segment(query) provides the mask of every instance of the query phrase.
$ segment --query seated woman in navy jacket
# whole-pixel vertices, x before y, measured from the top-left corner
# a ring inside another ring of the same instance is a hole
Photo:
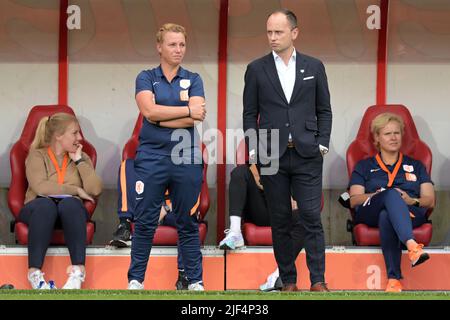
[[[433,184],[422,163],[402,154],[400,151],[404,126],[403,120],[398,116],[390,113],[384,113],[379,115],[371,122],[371,130],[375,144],[379,152],[376,156],[359,161],[352,174],[349,185],[350,191],[350,206],[355,209],[355,223],[363,223],[371,227],[378,227],[380,231],[381,245],[388,276],[387,292],[399,292],[403,289],[400,282],[402,278],[400,264],[403,244],[408,250],[408,255],[413,268],[429,259],[429,255],[423,251],[423,244],[418,244],[414,239],[412,229],[421,225],[426,222],[426,210],[434,206],[435,197]]]

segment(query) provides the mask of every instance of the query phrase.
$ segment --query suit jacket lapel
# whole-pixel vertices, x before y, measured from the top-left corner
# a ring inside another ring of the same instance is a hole
[[[303,83],[303,79],[304,73],[301,72],[301,70],[306,70],[307,65],[306,61],[301,54],[297,51],[296,54],[296,67],[295,82],[294,87],[291,98],[292,102],[294,98],[299,92]]]
[[[275,89],[275,90],[280,96],[287,105],[287,101],[280,82],[276,68],[272,52],[266,56],[265,62],[264,69],[268,77]]]

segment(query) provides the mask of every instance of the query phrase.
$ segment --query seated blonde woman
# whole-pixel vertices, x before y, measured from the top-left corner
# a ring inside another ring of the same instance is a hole
[[[28,182],[28,188],[25,198],[25,204],[19,215],[19,220],[27,224],[29,228],[28,243],[28,279],[33,289],[52,289],[56,287],[47,283],[41,270],[55,225],[62,227],[66,243],[70,253],[71,265],[67,268],[68,278],[62,289],[80,289],[85,277],[86,233],[86,223],[88,219],[88,212],[83,204],[82,200],[94,201],[94,197],[98,197],[102,189],[102,182],[95,172],[92,162],[88,155],[82,152],[80,128],[78,121],[74,116],[64,113],[58,113],[40,120],[28,157],[26,161],[26,175]]]
[[[350,206],[355,209],[355,223],[363,223],[371,227],[378,227],[380,231],[381,245],[388,276],[387,292],[399,292],[403,289],[399,281],[402,277],[400,265],[403,245],[406,246],[412,267],[419,265],[429,259],[429,255],[423,251],[423,245],[415,242],[412,229],[421,225],[426,222],[426,210],[434,206],[435,197],[433,184],[423,164],[419,161],[402,154],[400,151],[404,126],[403,120],[399,116],[388,113],[384,113],[379,115],[372,121],[371,128],[375,144],[379,152],[376,156],[359,161],[352,174],[349,185],[350,191]]]

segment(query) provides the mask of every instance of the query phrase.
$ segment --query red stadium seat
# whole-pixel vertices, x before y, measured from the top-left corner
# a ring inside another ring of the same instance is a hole
[[[348,175],[350,177],[358,161],[375,155],[377,152],[370,129],[371,121],[378,115],[382,113],[389,112],[401,116],[405,124],[401,152],[423,163],[429,175],[431,175],[432,163],[432,154],[430,149],[420,138],[409,110],[404,105],[375,105],[368,108],[363,117],[356,137],[349,147],[346,155]],[[352,232],[353,240],[354,244],[365,246],[379,246],[380,242],[379,229],[369,227],[364,224],[358,224],[354,225],[354,210],[351,210],[352,221],[348,220],[348,231]],[[432,226],[430,222],[413,229],[414,236],[417,242],[427,245],[430,243],[432,235]],[[433,209],[427,210],[427,218],[431,215]]]
[[[207,162],[208,164],[207,152],[205,152],[205,145],[202,143],[202,151],[204,163],[203,174],[203,180],[201,190],[199,209],[199,232],[201,244],[203,244],[206,238],[207,230],[207,224],[204,220],[209,208],[210,204],[209,192],[207,182]],[[158,226],[155,233],[153,241],[153,245],[160,246],[177,246],[178,234],[176,228],[169,226]],[[136,151],[139,144],[139,135],[142,125],[143,117],[142,119],[142,114],[139,114],[131,137],[127,142],[122,153],[122,160],[130,159],[134,159],[136,155]]]
[[[75,115],[73,110],[69,106],[61,105],[43,105],[41,106],[34,106],[29,113],[19,140],[13,146],[10,152],[11,180],[10,188],[8,194],[8,205],[15,219],[10,231],[15,232],[17,244],[26,245],[28,242],[28,226],[17,220],[21,209],[24,205],[25,194],[28,187],[28,183],[26,177],[25,162],[39,122],[42,118],[53,114],[62,112]],[[83,150],[92,160],[95,168],[97,157],[95,148],[83,137]],[[59,229],[55,229],[51,242],[54,245],[61,245],[65,243],[64,238],[63,231]],[[87,222],[87,236],[86,243],[91,244],[95,230],[95,223],[91,220]],[[97,204],[86,200],[84,203],[91,219]]]
[[[246,245],[251,246],[272,246],[272,231],[270,226],[258,226],[250,222],[245,222],[245,214],[244,212],[243,235]],[[236,153],[236,165],[245,165],[248,160],[248,154],[245,142],[243,139],[238,146]],[[321,206],[321,211],[324,204],[324,198],[322,193]]]

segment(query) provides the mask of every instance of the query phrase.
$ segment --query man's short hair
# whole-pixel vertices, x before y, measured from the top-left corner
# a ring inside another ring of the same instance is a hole
[[[269,14],[268,18],[269,17],[274,14],[280,13],[285,15],[287,19],[291,26],[291,29],[293,29],[297,27],[298,25],[297,18],[295,14],[290,10],[285,8],[281,8],[276,10],[270,14]]]
[[[165,33],[170,32],[181,33],[184,35],[185,39],[187,38],[187,34],[185,28],[182,26],[177,24],[171,23],[166,23],[160,27],[156,35],[156,39],[157,43],[162,43],[164,38]]]

